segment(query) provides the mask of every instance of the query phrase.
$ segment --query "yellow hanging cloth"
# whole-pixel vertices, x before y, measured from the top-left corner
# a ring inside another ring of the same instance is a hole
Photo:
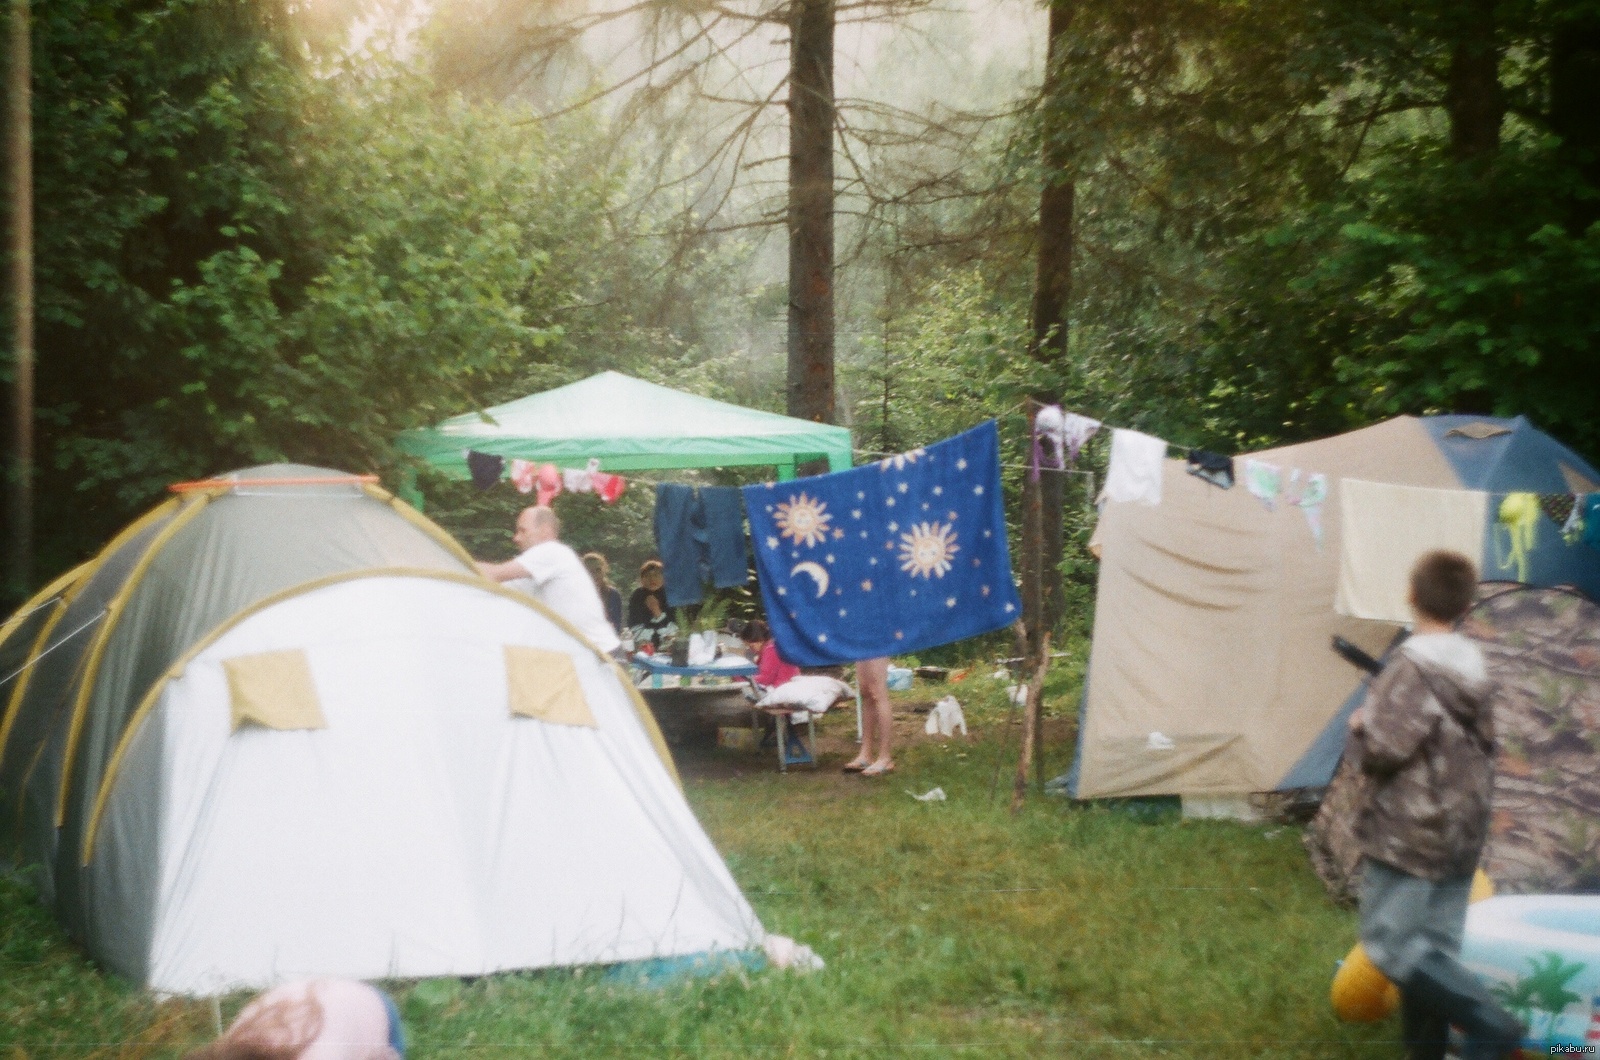
[[[1502,571],[1515,566],[1517,582],[1528,583],[1528,555],[1534,547],[1537,524],[1541,511],[1537,495],[1529,492],[1515,492],[1507,495],[1501,503],[1497,520],[1506,530],[1509,543],[1508,554],[1502,557],[1497,546],[1497,562]],[[1496,541],[1498,547],[1499,537],[1497,532]]]

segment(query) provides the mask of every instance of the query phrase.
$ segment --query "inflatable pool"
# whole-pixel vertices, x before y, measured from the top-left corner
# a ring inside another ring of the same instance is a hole
[[[1490,987],[1498,1000],[1525,1022],[1530,1033],[1523,1046],[1546,1054],[1556,1047],[1592,1047],[1600,1038],[1600,896],[1525,895],[1490,898],[1469,906],[1461,961]]]

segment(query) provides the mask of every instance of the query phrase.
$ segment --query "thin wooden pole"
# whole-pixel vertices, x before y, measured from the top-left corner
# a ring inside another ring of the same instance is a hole
[[[24,601],[32,582],[33,518],[33,392],[34,352],[32,143],[31,134],[31,25],[29,0],[10,0],[8,114],[8,169],[11,205],[11,250],[10,289],[13,313],[13,431],[7,491],[10,531],[5,594]]]
[[[1036,667],[1028,688],[1023,721],[1022,746],[1014,782],[1011,809],[1012,815],[1019,811],[1026,795],[1029,766],[1035,752],[1037,724],[1040,712],[1043,685],[1050,661],[1050,633],[1047,629],[1040,637],[1040,649],[1035,661]]]
[[[989,799],[992,804],[998,790],[998,778],[1008,754],[1010,732],[1015,722],[1017,704],[1011,697],[1008,689],[1007,697],[1008,703],[1006,720],[1002,729],[1000,745],[991,778],[991,785]],[[1029,658],[1028,637],[1026,624],[1023,619],[1018,619],[1012,626],[1020,660],[1025,665]]]

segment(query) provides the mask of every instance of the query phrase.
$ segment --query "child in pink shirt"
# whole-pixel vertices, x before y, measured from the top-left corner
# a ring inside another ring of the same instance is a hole
[[[340,979],[320,979],[287,983],[261,995],[248,1004],[218,1041],[186,1054],[185,1060],[404,1060],[404,1036],[393,1001],[382,990],[362,982]]]
[[[771,638],[769,626],[763,620],[752,620],[741,633],[741,637],[757,665],[756,684],[763,690],[773,688],[785,683],[800,673],[798,667],[783,660]]]

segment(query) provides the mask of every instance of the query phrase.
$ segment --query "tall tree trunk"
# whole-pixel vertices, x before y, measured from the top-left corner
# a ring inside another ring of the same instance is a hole
[[[1036,279],[1032,307],[1031,354],[1044,364],[1064,364],[1068,356],[1069,319],[1073,269],[1075,185],[1067,176],[1069,160],[1062,133],[1050,116],[1058,111],[1046,106],[1042,152],[1044,184],[1041,190]],[[1062,606],[1060,567],[1063,551],[1063,483],[1066,476],[1045,470],[1036,485],[1029,480],[1028,489],[1038,489],[1041,512],[1039,548],[1024,536],[1024,582],[1036,579],[1042,590],[1038,594],[1024,593],[1025,619],[1032,649],[1038,652],[1044,635],[1060,618]],[[1055,94],[1076,0],[1054,0],[1050,8],[1046,74],[1044,88],[1046,100]],[[1040,394],[1043,400],[1059,400],[1058,395]],[[1035,600],[1042,613],[1026,605]]]
[[[1550,56],[1550,127],[1561,138],[1563,154],[1582,176],[1592,192],[1600,193],[1600,13],[1579,7],[1559,22],[1555,28]],[[1574,231],[1583,231],[1600,218],[1600,200],[1579,198],[1569,204],[1570,226]]]
[[[1457,13],[1459,25],[1447,75],[1445,106],[1449,117],[1451,150],[1457,160],[1486,159],[1497,154],[1505,108],[1504,95],[1498,78],[1501,49],[1497,41],[1494,14],[1495,0],[1461,0]]]
[[[33,206],[30,6],[28,0],[10,0],[8,26],[7,161],[10,225],[9,284],[12,332],[11,355],[12,394],[11,445],[5,467],[7,554],[4,580],[0,584],[0,613],[25,600],[32,584],[33,532],[33,416],[34,344]]]
[[[788,365],[786,404],[788,415],[829,424],[835,420],[834,355],[834,199],[833,138],[835,117],[833,67],[835,13],[833,0],[793,0],[790,16],[791,42],[790,89],[788,107],[790,120]]]

